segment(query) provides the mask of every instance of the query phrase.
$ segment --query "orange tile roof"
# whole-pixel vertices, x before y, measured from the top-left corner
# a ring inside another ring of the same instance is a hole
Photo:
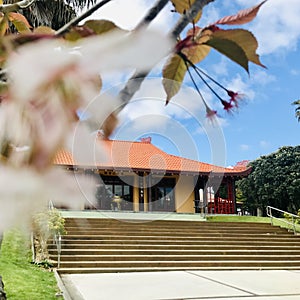
[[[60,165],[73,165],[79,167],[86,167],[113,170],[155,171],[165,171],[169,173],[177,173],[181,172],[192,173],[202,173],[207,174],[211,172],[232,175],[245,175],[249,173],[251,169],[246,167],[238,167],[228,168],[220,167],[205,163],[169,154],[165,152],[148,142],[136,142],[112,140],[107,140],[102,142],[107,154],[107,159],[103,160],[97,159],[93,162],[92,161],[79,163],[74,160],[71,153],[65,150],[58,151],[53,164]]]
[[[68,165],[73,166],[71,165],[76,165],[75,161],[73,159],[72,154],[68,151],[64,150],[60,150],[55,157],[53,163],[57,165]]]

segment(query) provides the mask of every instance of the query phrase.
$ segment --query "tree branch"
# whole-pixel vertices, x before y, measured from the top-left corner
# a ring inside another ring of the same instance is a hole
[[[147,72],[136,72],[128,81],[124,88],[119,92],[119,97],[122,102],[122,106],[118,109],[118,113],[126,106],[133,96],[139,89],[146,76],[150,73],[151,69]],[[179,35],[184,29],[197,15],[199,11],[203,9],[203,7],[209,3],[215,0],[196,0],[188,11],[183,15],[170,33],[170,35],[173,39],[177,39]]]
[[[89,9],[84,13],[76,18],[75,18],[65,25],[58,30],[55,35],[59,37],[60,36],[61,36],[67,32],[74,26],[78,25],[77,24],[91,15],[100,8],[111,1],[113,0],[104,0],[100,2],[99,2]]]
[[[153,20],[154,20],[159,13],[165,6],[169,1],[170,0],[158,0],[154,6],[150,9],[146,15],[136,27],[135,30],[137,30],[147,25]]]
[[[25,0],[11,4],[4,4],[0,6],[0,11],[6,13],[12,12],[14,11],[18,11],[18,10],[27,8],[33,4],[36,0]]]
[[[170,34],[176,39],[179,35],[184,29],[197,15],[203,8],[206,5],[210,3],[216,1],[214,0],[196,0],[189,10],[185,13],[187,14],[183,14],[181,18],[178,22],[174,27]]]

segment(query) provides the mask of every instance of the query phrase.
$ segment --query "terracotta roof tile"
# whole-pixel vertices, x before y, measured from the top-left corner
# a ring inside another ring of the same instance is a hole
[[[75,161],[74,161],[71,153],[65,150],[60,150],[55,157],[53,163],[57,165],[76,165]]]
[[[103,161],[97,160],[93,162],[82,163],[78,165],[74,160],[71,153],[64,150],[59,151],[54,161],[54,164],[61,165],[73,165],[84,167],[91,167],[103,169],[108,169],[129,170],[127,169],[146,171],[163,171],[172,172],[203,173],[207,174],[211,172],[238,175],[250,172],[250,169],[246,167],[228,168],[224,168],[201,162],[169,154],[163,151],[152,144],[147,142],[134,142],[126,141],[109,140],[102,142],[107,151],[107,160]]]

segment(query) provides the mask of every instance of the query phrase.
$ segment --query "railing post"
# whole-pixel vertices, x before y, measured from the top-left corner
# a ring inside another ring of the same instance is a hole
[[[295,225],[296,221],[294,221],[294,216],[292,216],[292,217],[293,231],[295,235],[296,233],[296,226]]]
[[[271,220],[271,224],[274,225],[273,219],[275,218],[276,219],[282,222],[287,224],[287,227],[288,231],[294,230],[293,231],[296,236],[297,233],[296,222],[300,217],[300,216],[275,208],[270,206],[267,206],[266,210],[267,212],[267,216],[269,216]],[[286,215],[291,219],[285,220],[281,218],[274,217],[272,214],[272,210],[274,210],[283,214],[283,216]]]

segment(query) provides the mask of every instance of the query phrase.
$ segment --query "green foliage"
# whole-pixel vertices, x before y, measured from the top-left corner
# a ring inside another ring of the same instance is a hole
[[[61,235],[66,234],[65,225],[65,219],[61,215],[57,209],[53,208],[53,209],[42,212],[35,215],[33,219],[34,241],[35,252],[36,256],[35,259],[35,263],[40,264],[46,267],[52,266],[49,256],[47,246],[48,240],[55,235]]]
[[[266,205],[270,205],[285,211],[296,213],[300,207],[300,146],[294,147],[290,146],[280,148],[277,152],[264,156],[250,163],[252,167],[252,173],[247,177],[237,182],[237,187],[239,188],[246,199],[245,204],[246,208],[253,211],[257,208],[260,208],[265,212]]]
[[[298,120],[299,123],[300,121],[300,100],[296,100],[298,101],[295,101],[291,104],[296,105],[295,112],[295,116]]]
[[[290,214],[284,213],[283,216],[286,220],[292,223],[296,224],[300,224],[300,210],[299,208],[297,215],[299,216],[298,218],[296,217],[291,216]]]
[[[187,31],[187,36],[183,39],[178,41],[175,53],[172,53],[163,68],[163,86],[167,95],[166,102],[168,104],[172,97],[177,94],[183,81],[187,70],[187,66],[181,60],[195,64],[204,59],[209,53],[211,48],[216,50],[236,63],[249,72],[249,61],[262,67],[265,67],[260,61],[259,56],[256,52],[258,47],[258,43],[254,35],[249,31],[241,28],[233,29],[224,29],[219,26],[226,25],[243,25],[253,20],[256,16],[260,8],[266,1],[262,1],[261,3],[249,9],[243,10],[234,15],[225,17],[220,19],[211,25],[201,28],[194,25],[192,30]],[[177,12],[184,14],[186,10],[194,1],[178,0],[171,0]],[[169,84],[170,79],[178,82],[178,84]],[[196,23],[201,16],[201,13],[196,19]],[[179,56],[175,54],[184,54]]]
[[[30,263],[31,254],[30,247],[29,235],[16,229],[4,233],[0,256],[0,268],[5,286],[5,291],[7,294],[7,299],[14,300],[26,299],[37,300],[43,299],[48,300],[52,300],[57,299],[54,294],[58,291],[55,278],[53,273]]]
[[[217,216],[209,216],[207,217],[207,221],[212,222],[243,222],[266,223],[270,223],[270,218],[263,217],[249,216],[232,216],[221,215]]]

